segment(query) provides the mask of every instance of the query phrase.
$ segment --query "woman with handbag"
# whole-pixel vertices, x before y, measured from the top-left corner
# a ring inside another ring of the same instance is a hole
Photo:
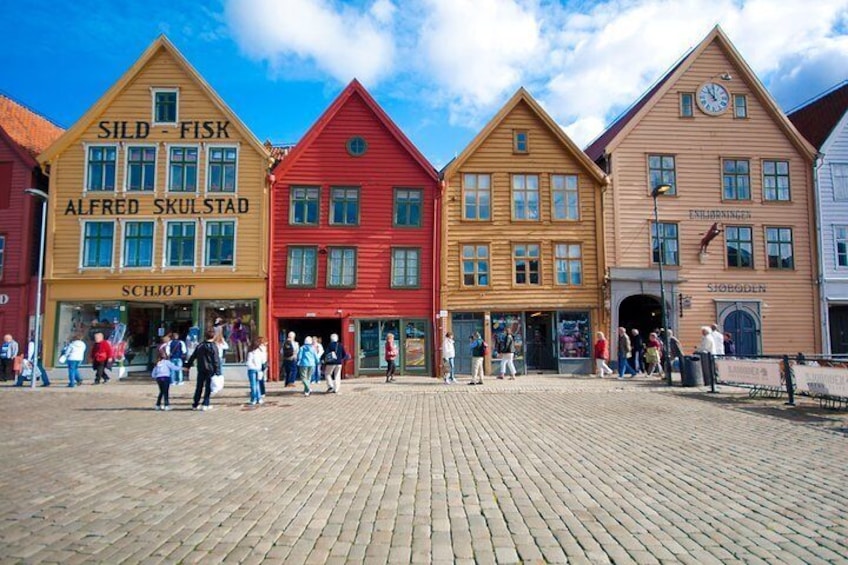
[[[262,338],[256,338],[253,343],[251,348],[247,355],[246,361],[250,391],[250,405],[258,405],[261,401],[261,395],[259,382],[266,359],[266,355],[262,346]]]
[[[394,334],[388,333],[385,345],[385,359],[387,363],[386,380],[387,383],[393,381],[394,379],[396,368],[396,362],[399,352],[398,346],[395,342]]]
[[[69,382],[68,387],[72,388],[83,383],[79,371],[79,366],[85,358],[86,345],[79,335],[74,335],[71,340],[65,348],[63,355],[68,368],[68,376]],[[61,356],[59,361],[62,362]]]

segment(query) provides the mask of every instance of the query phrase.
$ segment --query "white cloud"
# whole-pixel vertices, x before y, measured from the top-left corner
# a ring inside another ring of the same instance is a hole
[[[318,72],[343,83],[357,77],[364,83],[375,83],[391,73],[394,64],[395,48],[391,26],[395,8],[390,0],[378,0],[364,10],[324,0],[228,0],[225,6],[225,17],[240,47],[251,56],[269,61],[278,74],[291,71],[298,75],[304,75],[303,64],[312,64]]]

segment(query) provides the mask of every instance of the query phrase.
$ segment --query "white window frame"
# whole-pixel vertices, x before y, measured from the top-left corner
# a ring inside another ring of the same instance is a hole
[[[207,269],[218,270],[230,270],[235,273],[238,263],[238,217],[215,217],[213,218],[205,218],[201,220],[202,237],[201,244],[201,253],[200,258],[201,272],[205,272]],[[207,265],[205,252],[206,250],[206,227],[208,222],[227,222],[230,221],[234,223],[233,248],[233,265],[229,266],[225,265]]]
[[[734,119],[746,119],[749,117],[749,113],[748,96],[745,94],[732,94],[733,116]],[[744,116],[737,115],[738,108],[744,108]],[[741,99],[743,102],[742,106],[737,106],[737,99]]]
[[[240,149],[240,143],[205,143],[205,161],[203,169],[204,174],[203,191],[204,194],[220,195],[234,195],[238,194],[239,186],[239,171]],[[209,184],[211,177],[209,169],[211,164],[209,158],[212,148],[217,149],[236,149],[235,170],[235,184],[233,192],[218,191],[214,192],[210,190]]]
[[[160,152],[158,143],[128,143],[123,146],[123,150],[125,161],[123,187],[121,192],[128,194],[139,195],[143,195],[156,194],[158,189],[157,185],[158,169]],[[145,148],[145,147],[154,149],[156,153],[154,161],[153,180],[153,191],[139,190],[130,190],[128,185],[129,181],[129,150],[132,148]]]
[[[198,251],[199,247],[197,239],[199,222],[195,219],[189,218],[184,218],[180,219],[172,219],[164,221],[162,239],[163,237],[162,256],[161,268],[163,272],[167,270],[190,270],[196,273],[198,266]],[[195,226],[195,236],[193,262],[192,266],[172,266],[168,264],[169,238],[169,223],[193,223]],[[204,232],[205,235],[205,227]]]
[[[79,219],[80,226],[79,245],[78,272],[93,271],[107,271],[113,273],[116,271],[115,253],[114,245],[117,238],[118,232],[117,228],[118,220],[93,220],[95,219],[87,220]],[[111,265],[108,267],[92,267],[84,265],[85,253],[85,227],[87,223],[95,223],[109,223],[113,224],[113,236],[111,258]]]
[[[844,162],[834,162],[830,164],[830,170],[832,186],[832,197],[834,201],[848,201],[848,163]],[[840,178],[836,173],[837,170],[841,170],[844,174],[841,178],[846,179],[844,183],[845,189],[844,196],[837,196],[837,178]]]
[[[121,150],[120,143],[114,142],[101,143],[89,142],[83,142],[84,160],[84,169],[83,196],[92,192],[96,194],[107,194],[111,191],[91,191],[88,187],[88,178],[89,156],[88,149],[91,147],[111,147],[115,148],[115,153],[116,157],[115,164],[115,190],[110,192],[117,194],[121,191],[121,187],[118,181],[118,176]]]
[[[140,217],[132,217],[131,219],[121,218],[117,220],[120,231],[120,246],[119,255],[118,272],[131,271],[146,271],[155,272],[156,268],[155,254],[157,230],[157,219],[152,216],[142,216]],[[126,225],[129,223],[145,223],[143,222],[153,223],[153,228],[151,258],[151,265],[147,267],[142,266],[134,267],[124,265],[125,257],[126,233]]]
[[[841,240],[837,235],[837,230],[841,228],[846,230],[846,237],[843,241],[846,243],[846,247],[848,247],[848,225],[844,224],[834,224],[832,227],[833,246],[834,258],[834,268],[837,270],[848,270],[848,265],[839,265],[839,259],[838,244]]]
[[[203,170],[203,152],[200,144],[196,143],[166,143],[164,146],[166,153],[166,166],[165,193],[176,195],[199,195],[201,191],[202,179],[205,183],[205,178],[200,177]],[[197,150],[197,186],[194,192],[180,191],[172,191],[170,186],[171,174],[171,156],[170,152],[172,148],[192,148]]]
[[[179,87],[175,87],[161,88],[153,87],[150,89],[151,95],[151,115],[152,113],[151,124],[154,126],[175,126],[179,124],[180,106],[180,91]],[[156,108],[156,95],[159,93],[176,93],[176,101],[175,122],[161,122],[157,121]]]

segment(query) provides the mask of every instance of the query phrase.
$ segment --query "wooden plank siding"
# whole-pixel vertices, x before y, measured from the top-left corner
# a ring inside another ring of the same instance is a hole
[[[719,44],[713,41],[614,148],[610,155],[612,184],[605,203],[606,235],[611,266],[655,270],[651,255],[652,202],[648,176],[648,154],[675,155],[677,194],[658,197],[660,222],[678,222],[680,267],[667,266],[680,277],[679,294],[692,296],[692,307],[670,325],[677,327],[686,350],[690,351],[700,340],[699,326],[716,322],[716,300],[760,301],[762,318],[762,351],[769,354],[819,351],[820,338],[817,326],[816,249],[810,159],[792,142],[752,85],[748,69],[736,65]],[[699,242],[715,220],[722,226],[752,226],[754,269],[727,268],[724,232],[713,240],[703,261],[699,256]],[[694,117],[680,118],[679,93],[694,92],[708,79],[722,83],[731,94],[730,108],[722,115],[711,117],[694,108]],[[779,270],[767,268],[765,227],[792,227],[795,269]],[[751,200],[723,200],[722,158],[749,159]],[[769,202],[763,196],[762,160],[789,161],[791,202]],[[708,292],[710,283],[766,285],[767,292],[754,294]],[[751,215],[749,219],[700,219],[689,213],[698,210],[744,211]],[[748,118],[733,118],[732,96],[740,93],[747,96]],[[718,77],[729,71],[733,80],[725,81]]]

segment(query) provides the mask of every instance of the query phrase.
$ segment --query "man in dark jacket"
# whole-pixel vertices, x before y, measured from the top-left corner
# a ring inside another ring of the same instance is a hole
[[[324,353],[322,361],[325,366],[325,375],[328,387],[327,393],[338,393],[342,377],[344,362],[350,359],[348,355],[339,339],[338,335],[334,333],[330,337],[330,342]]]
[[[218,348],[214,341],[216,334],[214,329],[207,329],[204,335],[205,341],[198,345],[187,362],[186,366],[189,370],[197,360],[197,372],[196,387],[192,407],[195,411],[199,407],[201,395],[203,393],[203,404],[201,410],[205,411],[210,409],[211,381],[213,376],[222,374],[221,360],[219,355]]]
[[[643,364],[644,342],[642,337],[640,334],[638,329],[634,328],[631,331],[632,338],[631,339],[632,362],[633,367],[637,374],[641,373],[644,369]]]

